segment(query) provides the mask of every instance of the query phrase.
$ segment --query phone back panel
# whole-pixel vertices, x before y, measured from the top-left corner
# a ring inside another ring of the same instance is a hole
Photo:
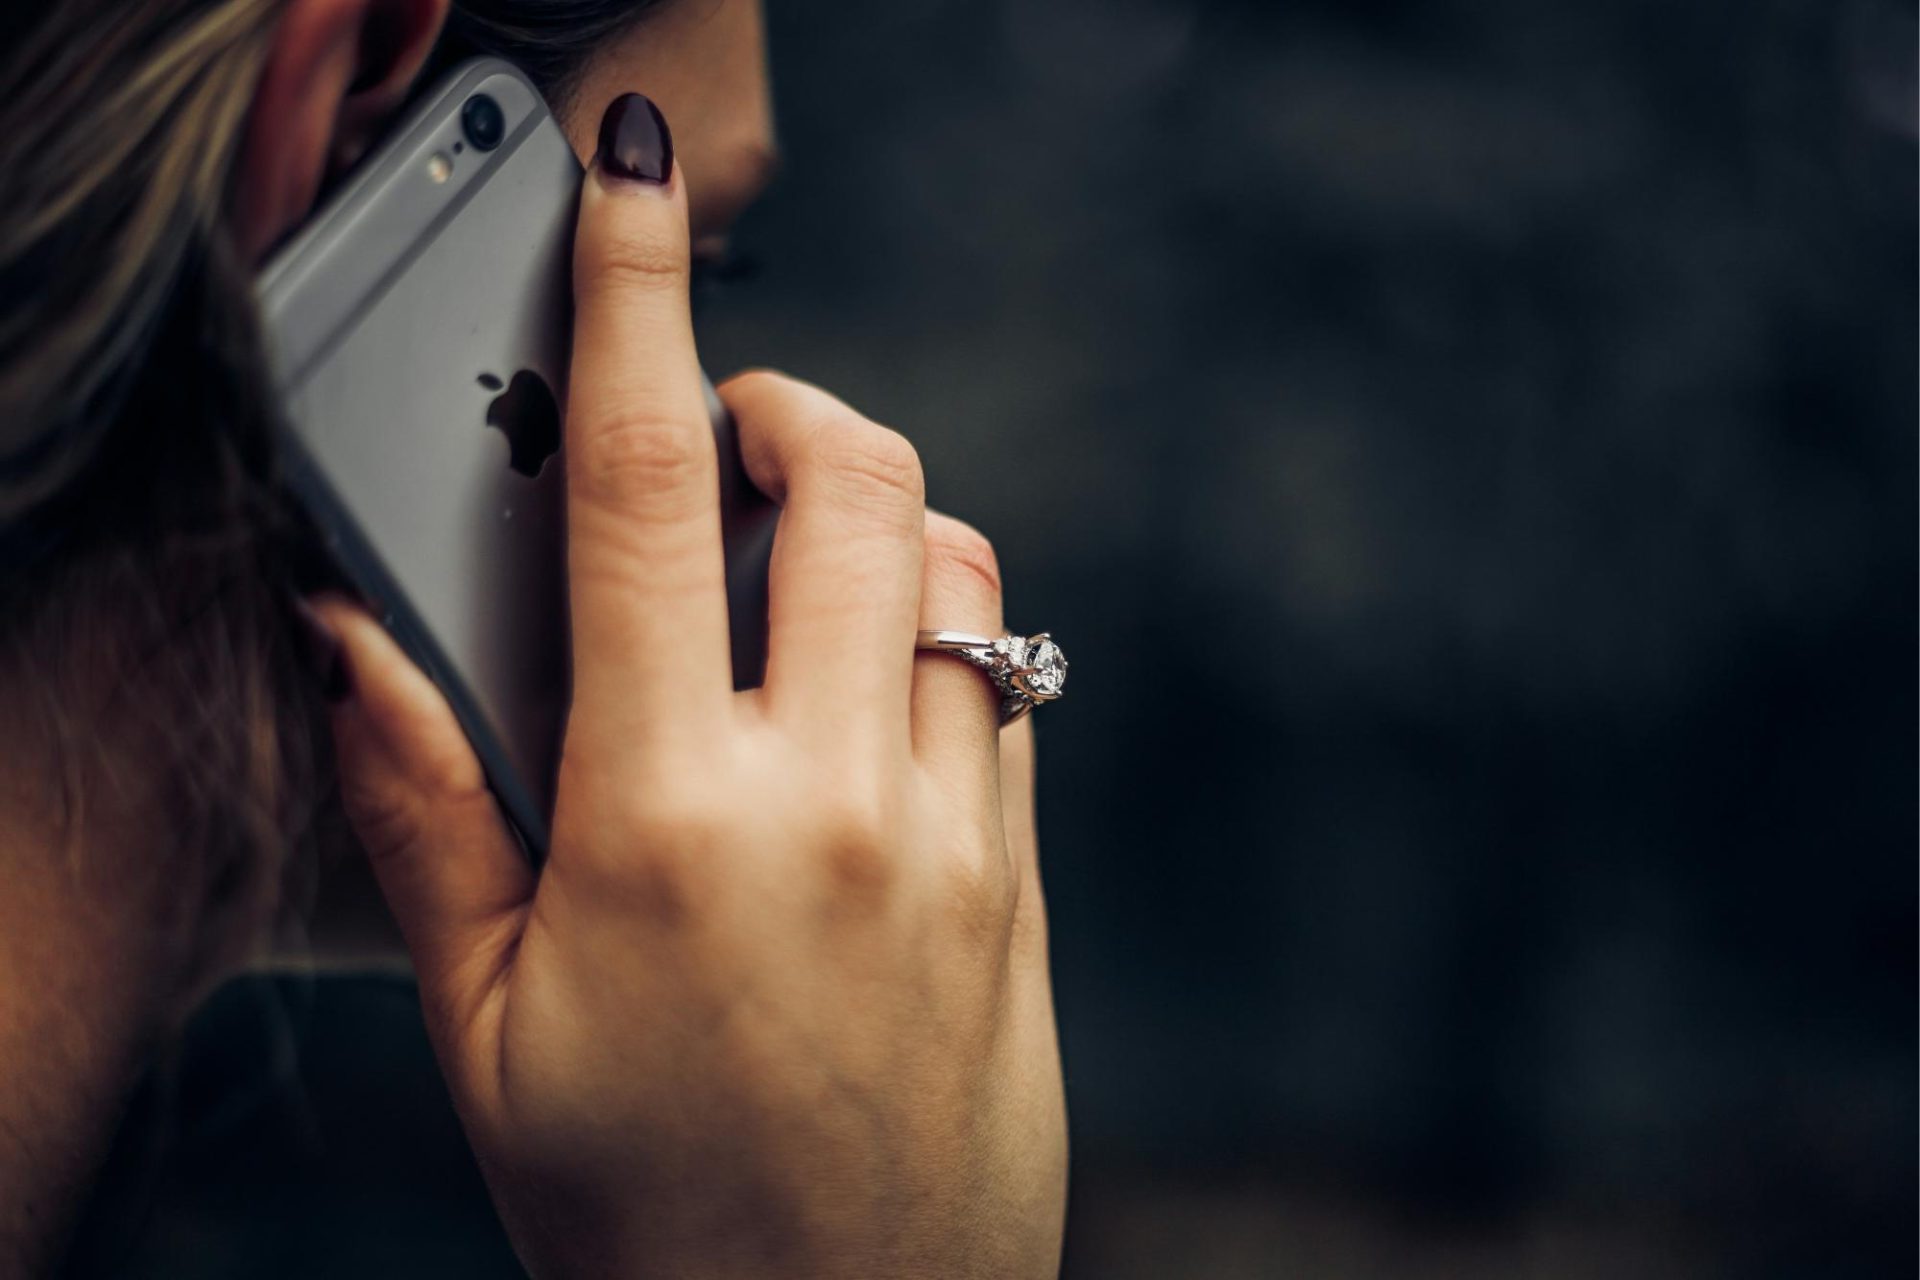
[[[571,243],[581,171],[569,145],[531,85],[508,64],[487,59],[456,71],[261,274],[260,301],[291,430],[290,473],[346,570],[402,644],[446,693],[489,773],[496,795],[536,856],[542,854],[568,693],[562,454],[558,450],[569,344]],[[463,138],[460,106],[478,92],[494,98],[506,117],[502,142],[488,153]]]

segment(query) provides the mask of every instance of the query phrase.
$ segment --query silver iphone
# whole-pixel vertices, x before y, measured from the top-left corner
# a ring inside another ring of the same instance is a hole
[[[270,356],[285,407],[287,474],[341,567],[398,641],[444,692],[484,765],[498,800],[533,858],[544,856],[569,690],[562,434],[571,313],[571,245],[582,169],[533,84],[509,63],[483,58],[457,67],[432,89],[261,273],[256,285]],[[764,660],[766,565],[776,512],[743,477],[731,422],[708,386],[708,400],[719,445],[736,685],[757,684]]]

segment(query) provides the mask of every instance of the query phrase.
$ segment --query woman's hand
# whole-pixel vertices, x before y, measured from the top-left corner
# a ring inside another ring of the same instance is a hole
[[[763,689],[731,691],[715,455],[688,317],[688,231],[682,185],[616,176],[604,152],[585,182],[576,249],[576,331],[567,432],[574,693],[548,861],[537,878],[520,856],[446,703],[367,615],[341,600],[316,602],[341,641],[350,687],[334,715],[346,800],[416,964],[430,1031],[471,1142],[522,1257],[537,1276],[1038,1276],[1056,1271],[1064,1210],[1067,1138],[1032,821],[1030,728],[997,729],[994,689],[965,663],[913,650],[917,627],[1000,633],[1001,597],[991,548],[963,524],[924,511],[920,468],[910,445],[816,389],[770,373],[747,374],[724,387],[753,480],[784,506],[772,564],[770,655]]]

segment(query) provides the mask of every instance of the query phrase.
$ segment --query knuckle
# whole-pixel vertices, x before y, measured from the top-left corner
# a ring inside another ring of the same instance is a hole
[[[626,903],[640,916],[657,926],[685,925],[696,916],[695,905],[699,889],[697,867],[683,846],[663,844],[643,848],[637,852],[623,879]]]
[[[600,245],[601,253],[585,266],[582,290],[648,291],[684,290],[691,272],[687,248],[670,236],[641,229],[608,231]]]
[[[868,902],[885,896],[897,880],[898,871],[884,806],[879,800],[864,800],[852,795],[841,795],[817,814],[817,848],[819,863],[831,895]]]
[[[469,760],[464,762],[456,752],[430,753],[412,763],[409,776],[403,780],[387,774],[375,779],[356,775],[342,776],[340,783],[341,803],[365,852],[373,861],[383,861],[406,853],[426,840],[436,829],[465,827],[465,821],[473,810],[492,811],[495,801]]]
[[[946,517],[928,522],[927,545],[929,559],[940,567],[975,580],[991,597],[998,599],[1003,593],[1003,583],[997,555],[991,542],[975,528],[955,519]]]
[[[607,829],[618,833],[622,846],[649,852],[702,851],[712,847],[729,823],[726,801],[715,790],[683,776],[659,776],[676,770],[643,770],[648,777],[615,791],[604,823]]]
[[[996,949],[1004,945],[1012,932],[1017,902],[1017,887],[1004,850],[994,846],[975,855],[957,858],[950,863],[945,886],[945,906],[950,918],[963,936]]]
[[[581,424],[569,470],[578,487],[587,494],[624,499],[637,493],[658,494],[690,490],[701,481],[708,463],[705,438],[686,426],[645,415],[627,414]]]
[[[1038,955],[1043,961],[1049,945],[1047,912],[1042,891],[1037,880],[1016,879],[1009,939],[1010,947],[1016,955],[1024,958]]]
[[[836,900],[869,903],[887,898],[897,879],[897,870],[887,850],[876,842],[858,839],[843,839],[829,846],[825,852],[824,868],[831,891]]]
[[[389,859],[416,843],[422,826],[414,807],[404,801],[391,788],[365,785],[343,780],[340,792],[341,802],[362,847],[372,861],[377,863]]]
[[[817,455],[836,486],[851,502],[890,513],[911,512],[916,521],[924,507],[924,477],[918,453],[904,436],[850,413],[835,415],[816,428]]]
[[[585,839],[555,837],[555,850],[563,849],[568,869],[584,878],[588,892],[660,927],[684,924],[698,916],[718,827],[714,811],[695,800],[655,798],[646,801],[621,804],[586,824]]]
[[[597,845],[593,852],[568,860],[568,870],[583,875],[587,894],[603,904],[617,907],[623,914],[657,927],[683,926],[698,918],[703,889],[700,865],[683,845],[647,842],[631,848],[608,844]]]

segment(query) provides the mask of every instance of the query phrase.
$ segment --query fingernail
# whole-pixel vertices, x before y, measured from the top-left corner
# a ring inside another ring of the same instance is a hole
[[[294,604],[294,613],[298,624],[305,659],[325,699],[330,703],[343,702],[352,692],[352,681],[344,650],[336,632],[305,599],[297,599]]]
[[[673,145],[667,122],[653,102],[640,93],[627,93],[613,100],[606,109],[599,132],[598,162],[603,172],[614,177],[664,185],[672,175]]]

